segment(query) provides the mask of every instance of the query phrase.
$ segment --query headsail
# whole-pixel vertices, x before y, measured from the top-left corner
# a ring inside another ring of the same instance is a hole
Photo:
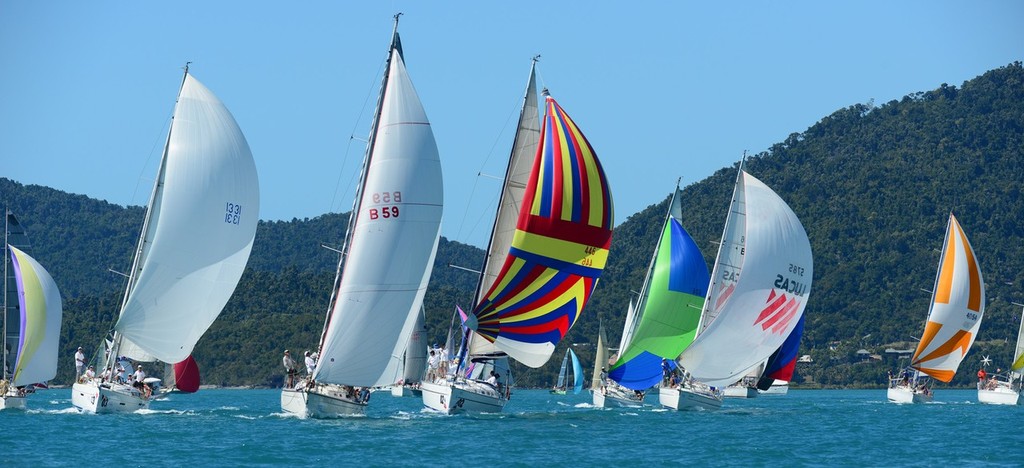
[[[596,347],[594,367],[592,377],[591,388],[596,390],[602,387],[604,383],[602,380],[601,375],[608,365],[608,359],[607,340],[603,324],[599,325],[599,333]]]
[[[58,349],[62,316],[62,301],[57,286],[48,272],[34,259],[17,248],[9,246],[17,286],[21,318],[17,357],[12,379],[14,386],[20,386],[43,382],[55,378],[57,367]]]
[[[393,38],[389,65],[363,170],[362,185],[356,200],[344,254],[340,261],[340,277],[321,345],[320,355],[313,379],[321,382],[359,386],[389,385],[398,371],[398,363],[421,307],[439,241],[443,194],[440,160],[430,124],[406,70],[396,30]]]
[[[498,277],[473,311],[478,323],[475,331],[513,358],[530,367],[540,367],[549,359],[556,345],[574,324],[590,296],[605,265],[611,240],[613,221],[612,200],[606,177],[593,149],[576,125],[552,97],[548,96],[540,147],[536,156],[511,245]]]
[[[737,181],[733,202],[716,262],[699,335],[680,357],[680,362],[693,377],[712,386],[724,387],[736,381],[755,365],[766,360],[786,340],[801,318],[809,296],[813,271],[811,247],[805,231],[796,215],[778,195],[763,183],[741,169]],[[707,314],[717,309],[717,318],[708,321]],[[741,222],[744,229],[736,229],[734,223]]]
[[[1024,367],[1024,312],[1022,312],[1021,322],[1019,328],[1016,345],[1011,366],[1011,370],[1019,373]]]
[[[955,217],[950,213],[939,269],[937,275],[927,323],[921,340],[911,360],[911,366],[943,382],[951,381],[960,363],[973,343],[981,324],[985,306],[985,290],[979,264],[970,243]]]
[[[199,339],[217,317],[235,289],[248,260],[259,216],[259,192],[256,168],[248,144],[233,117],[217,97],[187,72],[182,85],[158,178],[149,206],[147,222],[133,271],[131,283],[115,330],[147,353],[164,362],[179,362],[188,356]]]
[[[709,274],[704,258],[696,244],[683,227],[680,220],[682,216],[681,193],[677,188],[671,200],[661,236],[655,248],[655,252],[641,294],[640,310],[637,325],[631,339],[622,350],[617,361],[610,371],[609,376],[624,387],[635,390],[644,390],[657,384],[663,377],[662,359],[674,360],[694,340],[709,281]]]

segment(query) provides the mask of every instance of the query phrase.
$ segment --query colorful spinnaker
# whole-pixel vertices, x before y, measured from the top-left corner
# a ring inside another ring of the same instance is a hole
[[[912,367],[944,382],[951,381],[959,365],[975,340],[985,310],[985,290],[979,264],[969,241],[955,217],[951,212],[932,297],[928,319],[922,338],[911,360]]]
[[[610,245],[614,218],[611,195],[606,177],[594,150],[576,125],[552,97],[546,96],[546,109],[540,144],[531,172],[511,245],[499,275],[473,311],[476,320],[469,320],[470,327],[506,354],[528,366],[536,368],[547,362],[558,343],[578,319],[604,268]]]
[[[670,202],[664,225],[645,279],[633,323],[627,322],[623,337],[630,336],[629,341],[622,346],[618,359],[609,372],[609,377],[630,390],[645,390],[659,383],[663,376],[662,359],[675,360],[694,339],[709,282],[709,273],[702,253],[681,224],[682,210],[681,192],[677,187]]]
[[[198,365],[191,354],[186,359],[173,365],[174,387],[179,391],[185,393],[194,393],[199,390],[200,382],[200,374]]]
[[[16,278],[21,319],[16,362],[11,383],[15,386],[23,386],[47,381],[55,377],[56,373],[62,314],[62,302],[59,291],[52,277],[37,261],[16,247],[9,246],[14,274]]]

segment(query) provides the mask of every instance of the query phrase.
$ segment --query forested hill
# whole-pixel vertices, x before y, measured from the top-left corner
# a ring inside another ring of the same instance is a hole
[[[815,363],[798,367],[798,381],[827,385],[880,384],[886,368],[899,364],[894,358],[859,363],[856,350],[883,355],[887,347],[906,348],[923,327],[949,212],[955,213],[978,254],[987,288],[987,308],[979,339],[957,377],[967,383],[982,353],[1007,363],[1021,310],[1010,302],[1024,302],[1024,249],[1022,245],[1024,210],[1024,69],[1016,62],[956,86],[945,85],[883,104],[856,104],[840,110],[746,161],[746,170],[770,186],[788,202],[806,227],[814,252],[814,277],[801,353],[813,355]],[[322,325],[338,256],[319,244],[338,245],[344,232],[346,215],[329,214],[309,219],[260,223],[250,265],[224,313],[194,351],[207,383],[230,385],[275,385],[281,380],[279,357],[283,348],[313,348]],[[74,346],[94,347],[112,324],[124,281],[106,269],[127,269],[144,211],[0,178],[0,201],[9,205],[28,230],[35,257],[52,272],[66,299],[59,381],[67,382]],[[604,323],[611,341],[617,343],[631,290],[639,290],[666,207],[667,197],[616,226],[607,268],[587,310],[556,355],[573,341],[586,367],[591,365],[599,320]],[[441,342],[455,302],[467,306],[476,278],[447,264],[479,266],[481,249],[442,239],[426,301],[430,340]],[[684,188],[684,224],[712,264],[736,175],[733,166]],[[520,385],[548,385],[561,359],[553,359],[544,369],[519,372]],[[686,161],[702,155],[679,154],[679,175],[687,179]]]

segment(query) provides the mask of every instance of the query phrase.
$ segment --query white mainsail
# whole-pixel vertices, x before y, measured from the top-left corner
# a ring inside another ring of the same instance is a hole
[[[712,283],[704,308],[710,319],[702,318],[702,331],[680,357],[680,362],[693,377],[712,386],[723,387],[739,379],[754,366],[765,360],[783,343],[797,323],[805,308],[813,275],[811,248],[804,228],[789,206],[773,191],[760,181],[741,169],[737,181],[733,202],[712,276]]]
[[[533,161],[536,155],[540,139],[540,119],[537,96],[534,64],[531,68],[527,86],[502,189],[481,275],[474,299],[474,305],[479,304],[498,276],[515,234],[519,211],[531,173]],[[471,334],[469,352],[470,356],[501,356],[505,354],[491,342],[484,339],[475,339],[475,334]]]
[[[617,355],[621,356],[631,341],[639,319],[634,301],[630,299],[626,316],[623,332],[618,346]]]
[[[126,297],[115,330],[152,358],[171,363],[184,360],[227,303],[244,270],[252,247],[259,214],[259,189],[256,168],[247,142],[231,114],[212,92],[186,72],[181,89],[158,178],[147,212],[147,219]]]
[[[340,279],[321,345],[318,363],[313,379],[320,382],[368,387],[389,384],[398,371],[399,360],[421,307],[439,241],[443,198],[441,167],[437,148],[429,122],[404,65],[400,47],[392,47],[390,64],[374,133],[364,165],[363,185],[358,196],[342,262]]]
[[[34,259],[16,247],[9,247],[17,281],[21,321],[17,360],[14,367],[12,381],[14,386],[23,386],[48,381],[56,376],[62,312],[62,300],[58,289],[51,275]]]
[[[425,371],[427,360],[427,349],[425,319],[425,313],[421,306],[420,312],[416,314],[416,319],[412,333],[409,336],[404,354],[402,379],[407,383],[414,382],[420,382],[423,378]]]

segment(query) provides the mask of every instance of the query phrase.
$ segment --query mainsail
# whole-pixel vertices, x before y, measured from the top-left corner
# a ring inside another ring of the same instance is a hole
[[[399,362],[421,307],[439,240],[443,197],[441,167],[437,148],[430,124],[405,68],[398,31],[393,36],[387,69],[362,170],[361,184],[355,200],[338,269],[338,280],[321,343],[318,363],[312,379],[320,382],[367,387],[390,384],[397,373]]]
[[[604,384],[601,375],[608,365],[608,357],[607,340],[603,324],[599,325],[599,333],[596,348],[594,366],[591,384],[591,388],[595,390],[600,389]]]
[[[611,195],[606,177],[595,152],[576,125],[552,97],[547,96],[545,116],[540,145],[532,168],[512,242],[498,277],[473,311],[476,318],[475,331],[513,358],[530,367],[540,367],[551,357],[556,345],[576,322],[604,269],[612,236],[613,215]]]
[[[635,390],[644,390],[657,384],[662,378],[662,359],[675,360],[694,339],[709,281],[708,269],[700,250],[681,224],[682,210],[681,192],[677,188],[672,197],[661,236],[654,250],[654,254],[641,293],[635,329],[629,334],[631,338],[620,352],[618,360],[609,372],[609,376],[624,387]]]
[[[695,340],[680,356],[680,362],[693,377],[712,386],[723,387],[736,381],[752,368],[767,359],[790,335],[802,316],[810,290],[813,273],[811,248],[804,228],[789,206],[771,189],[741,168],[738,174],[732,202],[702,315],[700,330]]]
[[[181,88],[166,146],[150,202],[124,302],[115,330],[151,357],[166,362],[178,362],[184,360],[221,311],[233,292],[248,261],[258,221],[259,191],[256,169],[249,146],[231,114],[216,96],[186,71]]]
[[[1011,366],[1011,370],[1015,372],[1020,373],[1023,368],[1024,370],[1024,312],[1022,312],[1021,322],[1019,328],[1015,349]]]
[[[14,386],[21,386],[48,381],[56,375],[62,313],[62,301],[57,287],[52,277],[37,261],[16,247],[8,245],[17,286],[21,320],[16,363],[14,367],[12,381]]]
[[[979,264],[970,243],[955,217],[950,213],[943,249],[932,297],[928,319],[922,338],[911,360],[912,367],[944,382],[951,381],[959,365],[973,343],[981,324],[985,306],[985,290]]]

